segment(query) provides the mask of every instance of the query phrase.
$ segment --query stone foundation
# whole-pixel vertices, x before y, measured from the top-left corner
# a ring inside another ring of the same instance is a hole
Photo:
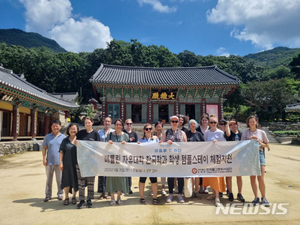
[[[289,122],[273,122],[273,123],[269,125],[269,130],[276,131],[289,130],[293,130],[295,131],[300,130],[300,122],[295,123]]]
[[[0,142],[0,156],[19,153],[26,151],[33,151],[33,144],[36,142],[32,141],[13,141],[9,142]]]

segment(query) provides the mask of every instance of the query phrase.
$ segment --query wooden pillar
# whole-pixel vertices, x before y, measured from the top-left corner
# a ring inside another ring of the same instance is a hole
[[[18,126],[17,121],[17,112],[18,106],[14,105],[13,108],[13,116],[12,129],[13,141],[17,141],[17,135],[18,137],[17,129],[18,131],[17,126]]]
[[[46,132],[44,132],[46,136],[49,132],[49,113],[47,113],[49,112],[45,113],[45,129],[44,127],[45,131]]]
[[[36,136],[35,131],[35,120],[36,122],[35,117],[35,109],[31,109],[31,124],[30,131],[32,138],[35,138],[35,134]]]

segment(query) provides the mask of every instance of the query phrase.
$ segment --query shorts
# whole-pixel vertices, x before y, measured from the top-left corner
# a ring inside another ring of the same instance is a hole
[[[266,166],[264,152],[259,150],[260,161],[260,165],[262,166]]]

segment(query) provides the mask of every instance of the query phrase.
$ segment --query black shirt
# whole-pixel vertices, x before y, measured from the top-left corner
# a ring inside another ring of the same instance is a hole
[[[187,134],[188,131],[190,131],[186,128],[184,127],[183,126],[181,130],[185,132]]]
[[[132,131],[130,132],[132,133],[128,133],[124,128],[123,132],[127,133],[129,136],[130,142],[137,142],[138,140],[138,136],[136,132]]]
[[[197,131],[194,133],[189,130],[186,134],[187,136],[187,141],[190,142],[197,142],[204,141],[203,135],[198,131]]]
[[[84,130],[80,130],[77,134],[77,139],[80,140],[96,141],[100,141],[100,137],[98,133],[99,132],[97,132],[93,130],[92,132],[88,133],[85,128]]]
[[[229,137],[227,137],[226,132],[224,132],[224,136],[227,142],[228,141],[235,141],[236,134],[231,131],[229,132],[231,132]],[[239,140],[241,140],[242,132],[238,130],[238,134]]]

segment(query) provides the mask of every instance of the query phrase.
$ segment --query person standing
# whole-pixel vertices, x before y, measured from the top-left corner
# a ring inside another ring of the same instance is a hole
[[[82,177],[81,175],[79,166],[77,165],[76,167],[77,171],[79,190],[79,198],[80,202],[77,206],[78,209],[81,209],[85,204],[85,188],[87,183],[88,190],[87,203],[87,207],[90,208],[92,207],[92,203],[91,199],[94,199],[94,185],[95,177]],[[93,123],[93,119],[90,117],[86,117],[84,121],[86,129],[82,130],[79,131],[77,135],[77,140],[94,141],[100,141],[100,137],[98,133],[99,132],[94,131],[92,127]]]
[[[265,195],[266,189],[264,179],[266,162],[265,164],[265,157],[263,152],[263,148],[268,148],[268,143],[269,141],[267,137],[265,132],[262,130],[257,128],[258,126],[258,119],[254,116],[249,116],[246,121],[247,127],[250,129],[248,129],[242,133],[241,141],[242,140],[250,140],[254,139],[258,141],[260,145],[259,150],[261,172],[261,176],[250,176],[251,185],[252,187],[253,193],[255,197],[253,201],[252,202],[253,205],[259,204],[258,189],[256,181],[257,178],[259,186],[259,187],[261,194],[261,204],[269,208],[270,204],[267,200]]]
[[[204,134],[208,129],[209,131],[209,118],[208,114],[204,113],[201,117],[200,120],[200,124],[196,129],[196,131],[199,131],[202,135],[203,137],[204,135]],[[203,179],[204,178],[200,177],[200,190],[199,192],[203,194],[207,194],[209,193],[207,189],[208,188],[202,185],[203,183]]]
[[[163,134],[162,141],[162,142],[166,142],[171,145],[172,145],[173,142],[187,142],[187,138],[185,132],[178,128],[179,119],[178,117],[174,115],[175,116],[170,117],[171,129],[166,130]],[[173,199],[174,177],[168,177],[168,181],[169,195],[167,198],[166,203],[171,203]],[[182,178],[177,178],[178,182],[178,201],[181,203],[185,202],[184,201],[182,194],[183,194],[184,178],[180,177]]]
[[[162,133],[163,127],[163,123],[160,121],[159,121],[155,123],[155,131],[156,131],[154,135],[158,137],[157,138],[159,139],[160,142],[162,140],[162,136],[163,132]],[[166,196],[165,186],[166,184],[166,177],[161,177],[162,190],[161,188],[161,190],[162,196]]]
[[[184,127],[185,123],[186,125],[188,121],[187,118],[187,116],[183,115],[178,115],[179,121],[178,125],[178,129],[179,129],[185,132],[186,134],[188,131],[188,129]]]
[[[79,129],[77,125],[78,124],[72,123],[68,126],[66,134],[69,135],[62,142],[59,149],[60,153],[59,160],[59,168],[62,172],[62,177],[61,186],[64,190],[65,196],[64,205],[69,205],[69,193],[73,195],[72,200],[72,204],[76,204],[77,202],[76,197],[76,193],[78,190],[78,179],[76,171],[77,159],[77,141],[76,134],[78,133]],[[73,188],[73,192],[72,194],[72,190]]]
[[[152,127],[153,126],[149,123],[145,124],[143,129],[144,131],[143,137],[138,139],[137,143],[140,144],[140,143],[159,142],[159,139],[155,136],[153,136]],[[153,205],[157,205],[158,202],[157,197],[158,188],[157,177],[150,177],[151,185],[153,196]],[[147,177],[140,177],[139,182],[140,201],[141,204],[146,204],[146,199],[145,201],[144,194],[145,184]]]
[[[49,202],[47,201],[51,200],[52,194],[52,188],[53,174],[55,173],[56,180],[57,186],[57,195],[59,200],[63,200],[63,190],[61,187],[61,172],[59,169],[59,149],[61,144],[63,140],[66,136],[60,133],[61,126],[61,122],[59,120],[55,120],[51,122],[51,128],[52,132],[51,133],[46,135],[43,142],[42,157],[43,155],[43,165],[45,166],[46,174],[46,182],[45,197],[44,202]]]
[[[116,204],[115,197],[115,192],[117,192],[117,202],[119,205],[123,205],[123,201],[121,199],[121,192],[126,193],[128,193],[129,189],[128,180],[126,177],[106,177],[106,187],[107,191],[111,193],[111,200],[110,205],[113,206]],[[129,142],[129,138],[128,134],[122,131],[124,124],[122,120],[120,119],[116,119],[114,123],[115,129],[115,131],[110,133],[109,134],[107,138],[109,143],[112,144],[115,142],[119,142],[123,144],[126,144],[126,142]]]
[[[226,131],[225,136],[226,141],[240,141],[242,136],[242,132],[239,130],[238,129],[238,123],[235,119],[231,119],[226,125],[226,127],[227,127],[229,123],[230,130],[230,135],[228,135]],[[242,176],[237,176],[237,182],[238,190],[237,199],[242,202],[245,202],[245,200],[243,196],[242,195]],[[226,177],[226,183],[228,194],[229,201],[233,201],[234,199],[234,197],[232,191],[232,177]]]
[[[125,129],[123,129],[123,132],[127,133],[129,137],[131,143],[132,142],[137,142],[138,138],[138,136],[136,132],[132,130],[133,123],[131,119],[127,119],[125,122]],[[132,177],[127,177],[129,185],[129,194],[133,194],[133,193],[131,189],[132,183]]]
[[[114,129],[110,128],[111,124],[112,124],[112,120],[110,117],[106,117],[104,121],[104,129],[99,130],[98,132],[100,137],[100,141],[103,142],[107,142],[107,136],[109,133],[114,131]],[[107,198],[105,195],[105,189],[106,177],[104,176],[98,176],[98,193],[102,193],[101,194],[99,198],[101,200],[105,198],[110,199],[110,194],[109,192]]]
[[[198,127],[198,123],[193,119],[191,119],[188,124],[189,130],[186,134],[187,136],[187,142],[198,142],[203,141],[204,143],[204,139],[202,135],[199,131],[196,131],[196,127]],[[201,198],[200,197],[198,190],[199,191],[200,178],[198,177],[194,177],[196,178],[190,178],[192,179],[193,195],[195,197]]]
[[[225,184],[224,177],[208,177],[203,179],[203,185],[206,186],[210,186],[213,190],[213,194],[207,197],[208,200],[212,200],[215,199],[215,206],[218,207],[222,205],[219,198],[219,192],[225,192]],[[218,129],[217,128],[218,120],[214,114],[211,114],[209,120],[210,125],[211,129],[206,131],[204,135],[205,142],[206,141],[211,141],[214,143],[218,141],[227,141],[224,137],[224,132]]]

